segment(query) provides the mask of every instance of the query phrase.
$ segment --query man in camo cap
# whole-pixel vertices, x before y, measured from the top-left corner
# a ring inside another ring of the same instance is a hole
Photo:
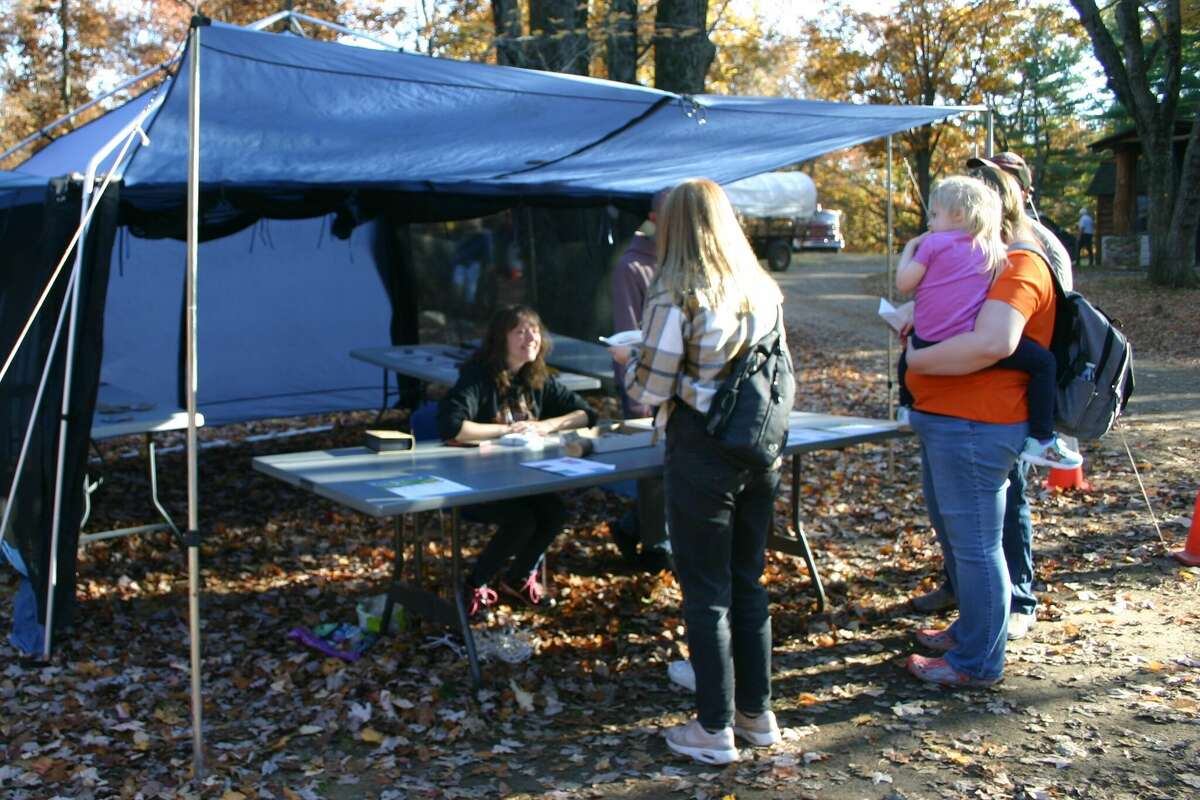
[[[1072,266],[1070,256],[1058,237],[1039,221],[1035,210],[1032,214],[1027,211],[1032,231],[1045,252],[1052,267],[1064,291],[1072,291],[1073,285]],[[1015,177],[1021,187],[1023,200],[1029,210],[1033,207],[1031,202],[1034,189],[1031,171],[1022,157],[1012,151],[1005,151],[988,158],[971,158],[965,163],[968,169],[990,163]]]

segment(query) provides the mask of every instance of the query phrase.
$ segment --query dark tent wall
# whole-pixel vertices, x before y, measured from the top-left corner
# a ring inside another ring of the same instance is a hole
[[[89,436],[99,378],[105,294],[119,202],[119,191],[111,185],[99,203],[87,236],[81,283],[66,442],[55,599],[55,635],[70,625],[74,609],[77,542],[83,507],[83,484]],[[78,225],[81,201],[79,184],[55,182],[39,204],[8,206],[0,216],[0,347],[7,357]],[[42,398],[16,496],[12,498],[11,525],[39,602],[39,615],[44,618],[49,573],[53,511],[69,322],[65,319]],[[71,265],[70,259],[18,353],[0,388],[0,476],[6,493],[16,469],[43,369],[66,292]]]

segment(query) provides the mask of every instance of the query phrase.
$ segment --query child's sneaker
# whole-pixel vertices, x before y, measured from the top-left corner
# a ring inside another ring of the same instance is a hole
[[[526,604],[533,605],[539,605],[546,596],[546,591],[540,580],[539,572],[536,568],[528,576],[519,588],[515,588],[502,579],[499,585],[500,591]]]
[[[468,616],[472,618],[476,616],[480,611],[497,602],[498,598],[497,593],[486,585],[475,587],[468,585],[465,587],[469,606]]]
[[[1020,460],[1030,464],[1040,465],[1056,469],[1073,469],[1080,466],[1083,462],[1082,456],[1077,452],[1067,447],[1062,438],[1056,435],[1049,442],[1043,443],[1032,437],[1027,437],[1026,441],[1020,456]]]

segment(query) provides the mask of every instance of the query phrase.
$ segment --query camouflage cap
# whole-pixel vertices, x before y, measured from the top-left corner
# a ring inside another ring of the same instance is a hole
[[[972,168],[987,164],[1002,169],[1015,177],[1024,193],[1032,190],[1032,174],[1024,159],[1016,153],[1009,151],[1005,151],[994,155],[990,159],[982,158],[972,158],[967,160],[966,167]]]

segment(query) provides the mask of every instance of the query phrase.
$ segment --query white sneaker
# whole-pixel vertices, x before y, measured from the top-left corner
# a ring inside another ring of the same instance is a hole
[[[1036,624],[1036,615],[1016,612],[1010,613],[1007,634],[1008,640],[1018,640],[1024,638]]]
[[[695,675],[694,670],[690,662],[686,660],[677,660],[669,663],[668,668],[668,676],[671,682],[694,693],[696,686]]]
[[[733,731],[736,736],[756,747],[768,747],[782,742],[782,737],[775,716],[771,710],[767,710],[763,714],[753,717],[746,715],[739,711],[735,711]]]
[[[735,746],[733,728],[726,727],[715,733],[708,733],[697,720],[693,720],[689,723],[667,729],[664,734],[668,747],[674,752],[688,756],[701,763],[722,765],[737,761],[741,758]]]
[[[1026,463],[1049,467],[1055,469],[1073,469],[1082,465],[1083,459],[1081,455],[1066,445],[1062,438],[1056,435],[1050,442],[1043,444],[1033,437],[1027,437],[1019,459]]]

